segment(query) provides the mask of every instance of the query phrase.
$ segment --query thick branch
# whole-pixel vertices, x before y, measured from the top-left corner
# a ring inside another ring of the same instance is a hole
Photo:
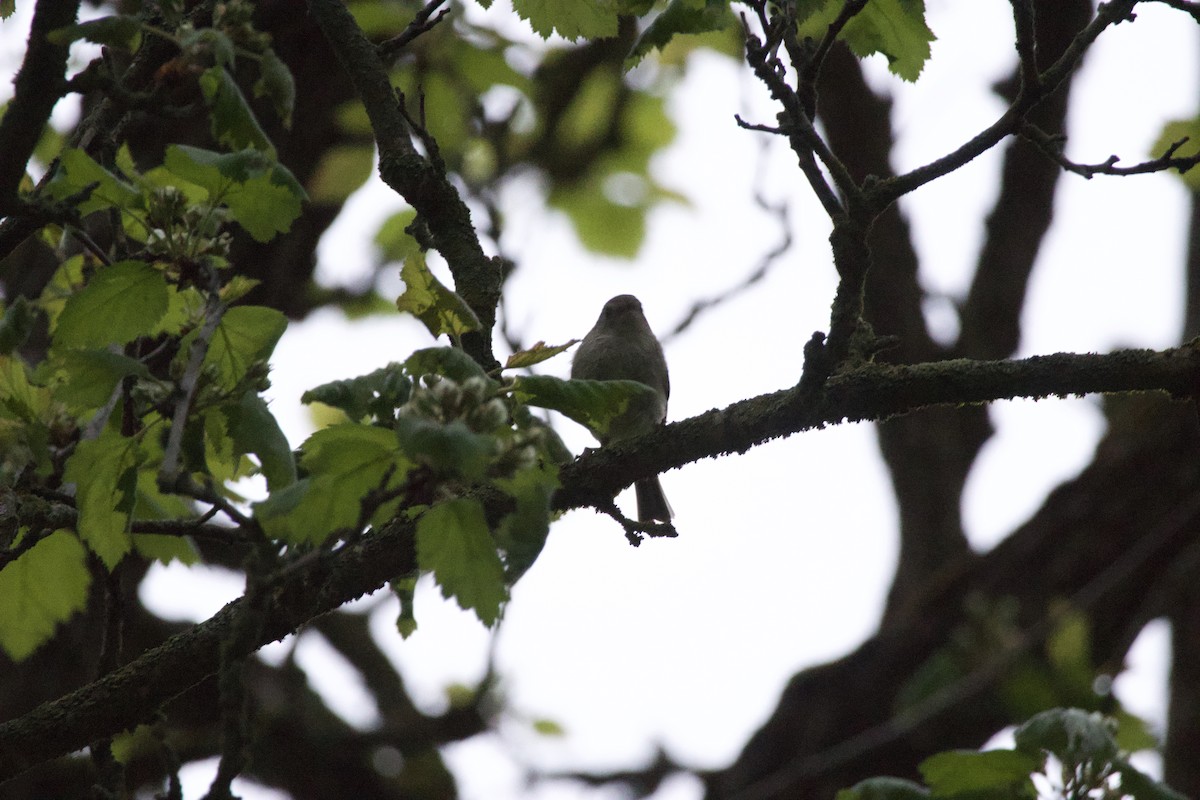
[[[484,254],[466,206],[446,175],[433,161],[417,152],[411,140],[412,132],[405,118],[376,47],[369,42],[341,0],[309,0],[309,8],[356,87],[369,117],[380,155],[380,174],[383,180],[413,206],[429,228],[433,245],[447,261],[455,280],[455,288],[480,319],[483,329],[463,337],[463,348],[487,370],[500,366],[491,351],[491,338],[498,303],[501,277],[499,267]]]
[[[561,470],[562,487],[553,500],[556,509],[576,508],[602,499],[639,478],[696,460],[744,450],[775,438],[838,422],[880,419],[929,405],[979,403],[998,399],[1106,392],[1164,390],[1176,396],[1191,396],[1200,374],[1200,347],[1192,345],[1168,351],[1123,351],[1107,355],[1052,355],[1010,362],[953,361],[911,366],[866,365],[831,378],[825,394],[814,399],[792,389],[750,399],[666,427],[626,445],[608,447],[585,456]],[[89,685],[0,726],[0,782],[38,763],[151,719],[163,703],[217,671],[221,642],[227,638],[245,602],[239,599],[207,620]],[[336,553],[308,560],[272,580],[264,593],[262,634],[242,655],[292,632],[308,621],[378,588],[395,576],[415,569],[411,524],[396,524]]]
[[[66,90],[65,69],[70,46],[50,43],[45,36],[54,30],[74,23],[80,4],[79,0],[39,0],[35,9],[25,59],[15,79],[15,93],[0,123],[0,215],[14,213],[18,204],[17,190],[29,160],[55,105]]]

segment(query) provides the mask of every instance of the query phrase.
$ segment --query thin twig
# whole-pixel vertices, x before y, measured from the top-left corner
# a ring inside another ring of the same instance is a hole
[[[445,0],[430,0],[416,15],[403,32],[396,36],[379,44],[377,48],[380,59],[386,63],[390,63],[400,52],[418,37],[435,27],[450,12],[449,8],[443,9],[433,17],[436,10],[444,4]]]
[[[158,478],[159,485],[165,492],[175,491],[175,485],[182,473],[179,463],[184,433],[202,371],[203,363],[216,330],[223,316],[225,305],[220,299],[216,275],[214,270],[209,277],[210,285],[207,292],[204,324],[192,342],[187,366],[179,384],[179,394],[177,398]]]
[[[1038,92],[1040,88],[1040,76],[1038,70],[1036,56],[1036,20],[1034,3],[1030,0],[1011,0],[1015,27],[1016,48],[1020,62],[1019,74],[1023,90],[1029,92]]]
[[[946,155],[904,174],[877,183],[869,192],[869,200],[874,207],[882,210],[902,196],[915,190],[958,169],[990,149],[1007,136],[1020,131],[1027,113],[1065,80],[1074,70],[1091,44],[1105,29],[1128,19],[1137,0],[1114,0],[1100,5],[1096,16],[1072,41],[1063,54],[1052,66],[1041,72],[1036,87],[1022,86],[1017,97],[997,120],[974,137]]]
[[[1152,0],[1152,1],[1161,3],[1175,9],[1191,15],[1200,24],[1200,2],[1192,2],[1189,0]]]
[[[1128,166],[1116,166],[1121,159],[1113,154],[1105,162],[1093,164],[1081,164],[1065,158],[1063,147],[1065,139],[1048,134],[1031,124],[1025,124],[1019,134],[1035,145],[1065,170],[1080,175],[1089,180],[1096,175],[1123,176],[1161,172],[1176,169],[1182,174],[1200,164],[1200,154],[1184,157],[1174,155],[1191,139],[1185,136],[1169,145],[1161,157]]]
[[[810,84],[814,82],[819,74],[820,69],[834,43],[847,23],[866,7],[867,0],[846,0],[838,15],[830,25],[813,55],[807,61],[801,73],[801,82]]]

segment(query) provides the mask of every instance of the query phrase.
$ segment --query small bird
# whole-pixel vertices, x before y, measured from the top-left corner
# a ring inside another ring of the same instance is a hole
[[[645,318],[640,301],[632,295],[618,295],[605,304],[595,325],[584,338],[572,361],[571,377],[577,379],[600,380],[630,380],[639,382],[653,389],[656,395],[632,400],[627,410],[610,425],[607,435],[600,440],[602,445],[635,437],[648,432],[665,421],[670,389],[668,371],[662,348]],[[635,482],[639,522],[669,521],[673,514],[657,476]]]

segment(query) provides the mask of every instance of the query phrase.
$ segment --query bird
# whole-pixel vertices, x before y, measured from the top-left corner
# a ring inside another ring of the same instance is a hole
[[[598,436],[602,445],[633,438],[646,433],[665,422],[670,391],[668,370],[662,347],[646,320],[641,303],[634,295],[624,294],[612,298],[606,302],[594,327],[586,334],[573,358],[571,372],[572,379],[603,380],[629,380],[641,383],[653,390],[654,395],[639,395],[630,400],[628,408],[612,422],[604,436]],[[658,475],[635,482],[639,523],[670,522],[674,512],[664,495]]]

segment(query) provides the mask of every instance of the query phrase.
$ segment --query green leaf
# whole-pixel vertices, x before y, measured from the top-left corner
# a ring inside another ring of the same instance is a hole
[[[15,12],[16,0],[0,0],[0,19],[6,19],[12,16]]]
[[[226,205],[231,216],[259,242],[269,241],[278,233],[289,231],[292,222],[301,214],[301,204],[306,196],[304,190],[289,171],[265,153],[252,148],[224,154],[183,145],[172,145],[167,148],[164,164],[170,173],[207,191],[209,203]]]
[[[134,534],[132,539],[134,551],[141,557],[164,564],[170,564],[174,559],[185,565],[191,565],[199,563],[201,556],[193,541],[189,537],[160,534]]]
[[[35,465],[38,475],[48,475],[55,469],[49,458],[49,424],[53,402],[50,390],[30,383],[27,366],[20,357],[0,356],[0,476],[10,479],[22,473],[30,464]]]
[[[221,66],[214,66],[204,71],[199,78],[199,84],[211,112],[211,133],[216,140],[232,149],[253,148],[264,152],[274,159],[275,149],[256,119],[245,97],[231,75]]]
[[[111,747],[113,757],[121,764],[128,765],[137,757],[154,758],[160,752],[162,745],[152,726],[141,724],[131,731],[127,730],[122,732],[113,737]]]
[[[55,531],[0,571],[0,646],[13,661],[22,661],[52,637],[58,625],[86,607],[90,577],[86,564],[86,552],[77,538],[67,531]]]
[[[78,530],[80,537],[111,571],[132,548],[129,526],[136,497],[137,469],[143,457],[136,439],[127,438],[107,427],[97,439],[81,441],[65,465],[64,481],[76,484],[76,501],[79,511]]]
[[[403,365],[392,363],[363,376],[327,383],[307,391],[301,396],[301,402],[307,404],[318,402],[343,411],[350,420],[359,421],[370,418],[391,423],[395,417],[395,410],[408,401],[412,390],[412,381],[404,372]]]
[[[528,349],[516,352],[509,356],[503,369],[514,369],[527,368],[547,360],[565,351],[582,340],[572,339],[563,345],[547,346],[544,341],[539,341]]]
[[[477,500],[459,498],[436,505],[424,513],[417,522],[416,541],[418,563],[422,569],[433,573],[445,597],[455,599],[462,608],[473,611],[485,625],[492,626],[499,617],[501,606],[507,597],[502,564],[488,529],[482,507]]]
[[[414,378],[429,374],[443,375],[459,383],[465,383],[469,378],[476,377],[488,378],[486,372],[462,350],[450,347],[438,347],[417,350],[404,361],[404,369]]]
[[[352,144],[331,147],[324,152],[308,184],[308,194],[313,203],[341,203],[369,179],[373,171],[375,150],[373,145],[365,144]]]
[[[55,347],[75,348],[100,347],[111,344],[124,344],[140,336],[149,334],[168,309],[168,289],[163,274],[152,266],[142,261],[124,261],[99,268],[94,276],[79,293],[68,299],[58,318],[53,338]]]
[[[82,39],[98,44],[129,51],[136,50],[140,41],[142,26],[139,18],[132,15],[112,15],[60,28],[50,32],[46,38],[53,43],[63,45]]]
[[[203,56],[210,55],[218,67],[227,67],[231,69],[235,66],[236,58],[236,47],[230,36],[223,31],[208,26],[198,28],[190,28],[181,38],[179,42],[180,48],[194,57],[198,55]]]
[[[557,411],[588,428],[601,440],[607,435],[611,423],[623,414],[631,402],[651,402],[654,395],[653,389],[639,382],[626,380],[612,381],[565,380],[549,376],[520,376],[513,380],[513,395],[520,402]]]
[[[666,8],[655,18],[638,39],[626,60],[626,69],[632,68],[651,50],[664,48],[677,34],[701,34],[725,29],[735,24],[736,20],[731,11],[728,0],[670,0]]]
[[[560,737],[565,735],[565,730],[561,724],[556,721],[543,718],[533,720],[532,726],[534,731],[540,735],[550,737]]]
[[[1075,764],[1090,761],[1106,762],[1116,757],[1118,750],[1111,727],[1111,722],[1099,713],[1091,713],[1078,709],[1051,709],[1036,714],[1015,730],[1014,735],[1017,750],[1029,754],[1037,755],[1043,752],[1050,752],[1066,764]]]
[[[1114,770],[1120,777],[1120,794],[1136,800],[1187,800],[1186,796],[1140,771],[1125,759],[1115,759],[1113,762]]]
[[[461,421],[456,420],[447,424],[407,415],[400,415],[395,422],[396,434],[405,453],[414,462],[426,465],[439,474],[460,476],[469,481],[477,481],[483,478],[499,447],[494,437],[474,432]]]
[[[645,204],[631,206],[612,202],[595,183],[581,183],[568,186],[556,186],[548,198],[549,205],[566,213],[574,228],[581,244],[591,252],[626,259],[635,258],[645,240],[647,209]]]
[[[392,590],[401,605],[397,620],[397,629],[402,639],[406,639],[417,630],[417,622],[414,614],[415,590],[417,579],[414,575],[393,580],[390,584]]]
[[[617,33],[619,15],[622,9],[615,0],[514,0],[513,7],[519,16],[529,22],[533,30],[544,39],[555,33],[573,42],[581,37],[590,39],[614,37]]]
[[[271,101],[275,111],[286,128],[291,128],[295,99],[295,84],[291,71],[272,49],[269,48],[262,53],[259,65],[260,76],[254,87],[255,97],[266,97]]]
[[[936,38],[925,22],[925,9],[923,0],[872,0],[844,26],[839,36],[860,59],[879,52],[887,58],[890,72],[907,81],[916,81],[931,53],[930,45]],[[820,39],[843,6],[842,0],[799,0],[797,10],[800,35]]]
[[[1157,748],[1160,743],[1145,720],[1124,709],[1118,709],[1110,715],[1116,719],[1118,726],[1116,741],[1121,752],[1129,753]]]
[[[81,412],[98,409],[108,402],[117,384],[124,378],[131,375],[147,379],[151,377],[148,368],[139,361],[108,350],[91,349],[87,350],[71,350],[54,354],[54,362],[62,368],[59,373],[63,380],[63,384],[54,388],[54,396],[73,410]]]
[[[216,365],[220,383],[225,389],[232,389],[243,379],[252,364],[267,361],[287,325],[287,318],[276,310],[259,306],[239,306],[227,310],[216,328],[204,363]],[[190,338],[185,338],[181,354],[186,352]]]
[[[51,329],[55,327],[59,316],[67,301],[80,291],[85,284],[83,272],[84,259],[80,254],[65,260],[54,273],[36,303],[47,315]]]
[[[391,470],[388,486],[393,487],[401,483],[410,465],[402,456],[394,432],[370,425],[341,424],[315,432],[302,446],[301,465],[309,477],[272,494],[267,500],[255,505],[256,513],[270,537],[294,543],[321,543],[335,530],[352,527],[360,517],[361,501],[368,492],[380,488],[384,476]],[[376,519],[386,517],[399,501],[391,501],[376,514]]]
[[[1172,145],[1184,139],[1189,140],[1180,146],[1173,154],[1177,157],[1188,157],[1200,152],[1200,118],[1173,120],[1165,124],[1162,132],[1151,149],[1151,155],[1155,158],[1162,157]],[[1194,192],[1200,192],[1200,167],[1193,167],[1180,175],[1188,189]]]
[[[36,316],[32,305],[23,295],[17,295],[8,305],[0,321],[0,354],[9,355],[26,341],[32,331]]]
[[[411,313],[421,321],[435,338],[444,333],[456,337],[480,327],[480,322],[465,301],[454,292],[443,285],[427,268],[423,253],[414,253],[406,259],[401,271],[401,277],[405,284],[405,292],[396,300],[399,311]]]
[[[414,254],[420,253],[420,244],[406,231],[416,218],[415,209],[407,208],[389,216],[383,223],[373,239],[382,261],[405,261]]]
[[[915,782],[893,777],[873,777],[862,781],[847,789],[840,790],[835,796],[835,800],[929,800],[929,791]]]
[[[949,797],[962,794],[997,796],[1014,800],[1021,798],[1033,798],[1037,795],[1030,776],[1041,769],[1044,763],[1043,757],[1005,749],[987,751],[950,751],[938,753],[924,760],[919,766],[920,773],[935,797]]]
[[[542,551],[549,532],[552,510],[550,501],[559,484],[557,466],[542,461],[537,467],[519,471],[510,478],[495,479],[495,485],[516,500],[516,510],[506,515],[497,527],[496,538],[504,552],[506,578],[510,584],[515,583],[533,564]]]
[[[106,208],[123,208],[135,205],[139,193],[99,164],[80,148],[69,148],[61,154],[58,168],[47,187],[48,193],[55,199],[64,200],[88,190],[87,199],[75,206],[81,215],[86,215]]]
[[[224,405],[221,409],[226,417],[229,433],[237,453],[252,453],[257,455],[271,492],[282,489],[296,482],[297,476],[295,461],[289,442],[263,399],[252,391],[246,391],[236,405]]]

